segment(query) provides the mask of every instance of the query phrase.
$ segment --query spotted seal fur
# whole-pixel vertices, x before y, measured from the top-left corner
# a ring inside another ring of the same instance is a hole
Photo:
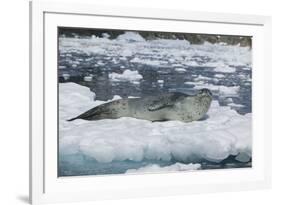
[[[206,89],[202,89],[195,95],[188,95],[183,93],[177,92],[162,94],[154,96],[149,96],[141,98],[135,98],[121,99],[113,101],[97,106],[74,118],[67,120],[72,121],[78,119],[91,120],[112,119],[116,119],[122,117],[130,117],[147,120],[154,121],[158,121],[177,120],[185,122],[189,122],[193,121],[198,120],[204,117],[208,110],[210,106],[212,99],[212,94],[210,90]]]

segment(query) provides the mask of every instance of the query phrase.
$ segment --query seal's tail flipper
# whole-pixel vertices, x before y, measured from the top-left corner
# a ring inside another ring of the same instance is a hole
[[[75,117],[67,120],[68,121],[73,121],[77,119],[89,120],[93,120],[98,119],[99,114],[103,111],[99,108],[101,108],[104,106],[102,105],[99,106],[95,107]]]
[[[66,121],[73,121],[77,119],[78,119],[78,117],[74,117],[74,118],[69,119]]]

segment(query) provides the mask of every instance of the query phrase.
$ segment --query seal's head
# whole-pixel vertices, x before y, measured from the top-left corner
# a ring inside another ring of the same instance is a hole
[[[205,88],[204,88],[200,90],[198,94],[198,95],[203,96],[213,97],[212,96],[212,94],[210,90]]]

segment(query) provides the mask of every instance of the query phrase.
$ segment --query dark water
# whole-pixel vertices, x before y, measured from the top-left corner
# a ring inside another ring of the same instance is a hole
[[[168,166],[180,161],[172,160],[168,161],[154,160],[146,160],[138,162],[134,161],[127,160],[123,161],[115,161],[108,163],[99,163],[94,159],[82,154],[74,154],[76,155],[60,156],[60,166],[58,176],[70,176],[93,175],[98,175],[103,174],[101,175],[114,174],[121,174],[125,173],[129,169],[138,169],[145,166],[153,164],[157,164],[161,167]],[[242,168],[247,168],[252,167],[251,160],[245,163],[235,160],[235,156],[230,156],[222,161],[218,163],[205,160],[195,162],[202,164],[200,169],[204,170],[209,169],[219,169]],[[185,161],[180,163],[186,163]],[[193,162],[187,162],[190,163],[195,163]]]
[[[243,105],[245,107],[232,107],[241,114],[250,113],[252,112],[251,100],[251,83],[248,79],[252,78],[251,70],[242,69],[242,67],[236,66],[236,73],[223,73],[224,77],[220,79],[213,76],[219,72],[213,72],[213,68],[209,67],[195,67],[189,66],[183,67],[188,71],[184,73],[177,72],[172,65],[162,66],[160,67],[130,62],[130,57],[126,60],[121,60],[117,63],[113,63],[109,56],[97,55],[91,56],[90,60],[84,60],[90,57],[89,55],[81,53],[72,52],[67,54],[69,55],[61,54],[59,60],[59,82],[74,82],[89,87],[96,95],[96,99],[105,101],[111,99],[114,95],[118,95],[124,98],[130,96],[141,97],[166,92],[178,91],[186,93],[193,93],[197,90],[193,89],[194,85],[186,84],[184,82],[194,82],[199,75],[210,78],[203,80],[205,84],[220,85],[229,87],[234,86],[240,86],[240,88],[237,96],[230,96],[234,103]],[[138,85],[131,82],[113,82],[109,79],[108,75],[113,72],[122,74],[125,69],[136,70],[143,76],[143,78]],[[220,105],[227,105],[227,100],[228,96],[220,96],[219,93],[213,92],[214,99],[219,101]],[[198,62],[206,62],[210,59],[207,59],[203,56],[194,56]],[[84,76],[92,75],[92,80],[88,82],[84,80]],[[73,66],[72,62],[77,60],[79,58],[79,64],[74,67]],[[69,78],[67,79],[62,75],[69,74]],[[159,83],[158,80],[163,80],[165,83]],[[102,61],[102,66],[96,63]]]

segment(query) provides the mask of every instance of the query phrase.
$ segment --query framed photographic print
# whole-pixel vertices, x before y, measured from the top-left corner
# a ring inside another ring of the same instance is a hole
[[[32,204],[90,200],[110,199],[224,191],[244,190],[269,187],[271,163],[270,149],[271,137],[270,123],[271,115],[271,89],[270,85],[271,63],[270,58],[271,40],[270,17],[261,16],[166,10],[110,7],[75,3],[43,2],[30,2],[30,68],[30,126],[30,199]]]

